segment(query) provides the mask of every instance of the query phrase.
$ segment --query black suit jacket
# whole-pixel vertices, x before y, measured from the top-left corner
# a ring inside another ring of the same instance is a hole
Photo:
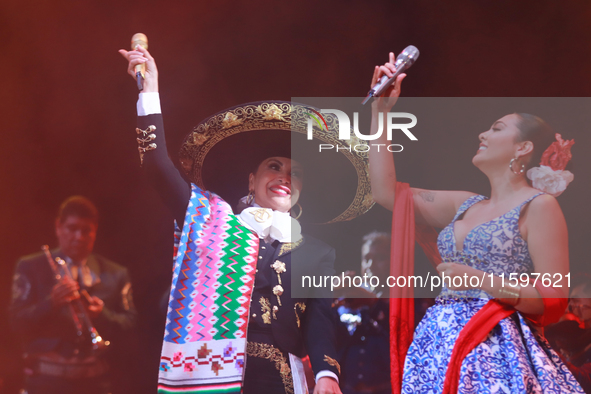
[[[20,258],[17,264],[13,280],[13,291],[10,309],[10,317],[13,328],[23,339],[26,351],[31,354],[56,351],[67,357],[76,349],[76,331],[68,306],[54,307],[51,302],[50,293],[56,282],[55,276],[43,252]],[[110,340],[122,329],[130,328],[134,323],[136,314],[131,295],[131,287],[127,269],[97,254],[91,254],[87,260],[87,264],[92,272],[100,279],[99,283],[87,289],[88,293],[103,300],[104,308],[100,315],[92,321],[93,325],[105,340]],[[66,257],[58,248],[52,251],[52,257]]]

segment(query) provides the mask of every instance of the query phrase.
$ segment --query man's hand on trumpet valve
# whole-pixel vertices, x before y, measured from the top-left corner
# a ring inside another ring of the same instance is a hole
[[[76,282],[69,278],[65,277],[58,281],[53,287],[50,296],[53,306],[60,306],[80,297],[79,290],[79,284]]]
[[[89,302],[87,307],[88,313],[90,318],[95,318],[99,316],[102,311],[104,306],[104,302],[99,298],[95,296],[93,296],[88,299]]]

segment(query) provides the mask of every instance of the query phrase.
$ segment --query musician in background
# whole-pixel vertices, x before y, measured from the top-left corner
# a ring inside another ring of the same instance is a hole
[[[342,368],[341,381],[341,389],[343,394],[391,394],[390,373],[390,358],[388,317],[389,315],[388,288],[379,286],[375,288],[371,287],[354,289],[358,293],[339,301],[338,312],[341,324],[338,330],[338,342],[339,362]],[[382,284],[386,283],[390,268],[390,257],[391,235],[387,233],[374,231],[363,236],[363,244],[361,250],[361,266],[360,277],[365,275],[369,278],[377,276]],[[351,271],[347,271],[352,276],[356,274]],[[367,298],[352,298],[357,296]],[[369,293],[362,296],[362,292]]]
[[[73,196],[64,201],[59,210],[55,225],[59,248],[50,251],[52,260],[58,257],[64,260],[71,276],[65,274],[62,267],[56,264],[53,268],[43,252],[21,258],[17,264],[13,280],[13,291],[10,309],[10,320],[15,331],[22,339],[24,347],[26,386],[27,394],[68,394],[72,393],[105,394],[110,392],[107,356],[112,350],[93,349],[89,332],[93,326],[105,342],[113,341],[117,347],[116,338],[122,331],[133,327],[136,314],[131,295],[131,286],[127,269],[101,256],[92,253],[98,224],[98,211],[92,202],[82,196]],[[72,305],[78,305],[90,320],[92,327],[85,327],[83,316],[72,312]],[[75,322],[76,318],[83,323],[83,329],[79,335]],[[59,281],[54,270],[62,270]]]
[[[361,267],[360,276],[369,278],[376,277],[380,279],[376,287],[362,287],[354,289],[341,289],[345,295],[347,290],[356,290],[336,302],[340,323],[337,333],[339,360],[342,369],[341,378],[342,394],[388,394],[392,393],[390,378],[390,339],[388,290],[387,283],[390,271],[391,233],[372,231],[364,236],[361,251]],[[415,327],[422,318],[428,308],[434,304],[434,298],[415,298]],[[354,276],[356,272],[348,271],[344,274]]]

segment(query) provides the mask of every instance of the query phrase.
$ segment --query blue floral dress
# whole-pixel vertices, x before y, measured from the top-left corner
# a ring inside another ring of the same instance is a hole
[[[542,337],[533,330],[519,312],[510,317],[502,320],[489,334],[485,340],[469,353],[462,363],[458,392],[463,394],[518,393],[585,393],[559,357]],[[442,393],[446,371],[455,342],[462,328],[492,297],[480,289],[454,291],[444,287],[434,306],[430,308],[416,330],[405,361],[402,388],[402,393]],[[476,227],[467,234],[462,251],[457,251],[454,233],[454,223],[469,207],[487,198],[481,195],[471,197],[462,204],[453,220],[439,235],[438,248],[444,262],[462,263],[495,275],[515,273],[532,273],[533,265],[526,242],[521,236],[518,227],[519,216],[523,206],[542,193],[539,193],[503,215]]]

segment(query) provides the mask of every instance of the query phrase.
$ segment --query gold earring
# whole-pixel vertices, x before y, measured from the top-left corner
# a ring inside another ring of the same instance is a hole
[[[297,205],[299,208],[299,212],[297,216],[294,216],[292,215],[293,218],[297,220],[298,219],[299,219],[302,214],[303,210],[302,206],[298,203],[297,203],[293,206]],[[293,210],[293,207],[292,208]]]
[[[248,206],[251,206],[254,201],[254,191],[251,190],[250,189],[247,197],[246,202]]]

